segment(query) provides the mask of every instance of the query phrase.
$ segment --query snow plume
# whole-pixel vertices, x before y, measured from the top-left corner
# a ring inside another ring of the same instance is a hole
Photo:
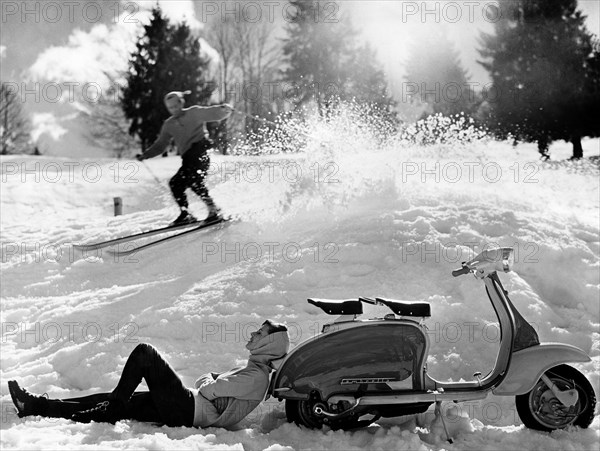
[[[461,114],[446,116],[439,113],[427,117],[405,127],[402,130],[397,137],[404,146],[419,145],[462,145],[488,138],[486,131],[476,126],[472,118],[468,118]]]
[[[270,123],[266,122],[257,132],[234,146],[232,153],[239,155],[255,155],[280,154],[277,165],[270,169],[274,177],[279,177],[291,183],[276,185],[286,193],[281,193],[279,207],[273,219],[279,221],[287,214],[297,214],[305,208],[324,207],[331,213],[348,207],[349,201],[374,190],[380,190],[382,195],[389,195],[393,183],[391,179],[393,173],[386,164],[382,164],[374,155],[384,149],[387,141],[394,135],[394,124],[375,106],[352,102],[340,102],[322,115],[306,108],[305,115],[288,118],[279,118]],[[249,166],[241,178],[253,183],[254,175]],[[261,168],[257,176],[266,174],[267,168]],[[258,187],[254,184],[247,187],[253,190]],[[265,192],[265,197],[274,197]]]
[[[284,171],[280,176],[294,182],[287,185],[288,192],[279,213],[298,211],[300,204],[306,207],[318,205],[326,207],[329,213],[346,209],[355,200],[368,196],[371,204],[374,198],[383,203],[396,198],[400,190],[406,189],[405,179],[416,166],[419,181],[421,164],[412,160],[424,156],[430,158],[449,151],[456,152],[461,149],[467,157],[471,145],[484,145],[488,138],[486,133],[462,115],[447,117],[436,115],[412,124],[395,124],[387,114],[375,105],[348,101],[338,103],[323,114],[306,110],[304,116],[278,120],[261,128],[256,134],[234,147],[233,153],[245,155],[286,154],[299,154],[282,156],[287,162],[278,168]]]

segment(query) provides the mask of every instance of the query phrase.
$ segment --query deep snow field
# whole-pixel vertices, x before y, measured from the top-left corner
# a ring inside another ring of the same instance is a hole
[[[82,254],[69,245],[113,238],[166,224],[178,215],[166,183],[178,167],[179,157],[156,158],[143,164],[129,160],[2,156],[1,228],[2,236],[0,399],[1,403],[0,445],[4,449],[231,449],[262,450],[341,449],[480,450],[535,449],[554,450],[599,449],[600,427],[598,416],[588,430],[574,428],[549,434],[525,429],[515,412],[514,399],[491,396],[480,402],[443,405],[453,444],[448,444],[431,410],[421,415],[381,420],[367,428],[354,431],[308,430],[286,422],[283,404],[269,398],[234,430],[157,427],[132,421],[90,425],[39,417],[17,418],[5,383],[13,378],[32,392],[56,397],[78,396],[114,388],[126,358],[139,341],[156,345],[190,387],[203,372],[227,370],[248,358],[244,345],[264,317],[287,323],[294,345],[312,336],[331,318],[305,301],[307,297],[339,298],[378,296],[407,300],[425,300],[431,303],[429,371],[437,380],[471,380],[473,372],[491,370],[498,347],[496,320],[481,283],[470,276],[452,278],[451,271],[488,245],[513,246],[516,253],[515,271],[500,276],[518,310],[535,326],[542,342],[556,341],[579,346],[593,358],[591,363],[574,365],[589,377],[598,394],[600,361],[600,198],[598,160],[600,140],[584,140],[586,160],[569,163],[570,145],[554,143],[551,163],[539,163],[534,146],[482,140],[463,145],[401,146],[375,149],[358,134],[316,130],[304,154],[257,157],[214,156],[208,186],[222,209],[242,219],[218,230],[193,234],[127,257],[115,258],[103,250]],[[195,195],[189,195],[193,212],[202,218],[206,211]],[[123,216],[113,217],[113,200],[117,195],[123,199]],[[365,316],[389,313],[380,307],[367,306]]]

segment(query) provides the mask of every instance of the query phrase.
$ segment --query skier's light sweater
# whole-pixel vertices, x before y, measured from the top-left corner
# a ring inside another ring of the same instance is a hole
[[[210,122],[223,120],[228,116],[229,112],[220,106],[206,107],[196,106],[184,108],[178,113],[168,118],[164,123],[157,140],[143,153],[144,159],[151,158],[159,155],[165,150],[171,139],[174,139],[179,154],[184,155],[186,151],[190,148],[192,144],[198,142],[207,137],[207,133],[205,123]]]
[[[220,375],[209,373],[202,376],[195,383],[198,393],[195,398],[195,404],[194,427],[226,427],[231,426],[239,422],[258,406],[265,396],[269,384],[270,362],[283,356],[287,353],[289,346],[288,332],[275,332],[248,346],[251,354],[246,367],[233,369]]]

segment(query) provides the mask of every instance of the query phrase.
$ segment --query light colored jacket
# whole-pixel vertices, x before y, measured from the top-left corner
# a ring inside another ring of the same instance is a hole
[[[174,140],[179,154],[182,155],[190,148],[192,144],[200,141],[207,136],[207,131],[205,127],[206,122],[220,121],[226,118],[229,113],[220,106],[204,107],[195,105],[188,108],[184,108],[179,114],[169,117],[164,123],[157,139],[144,153],[144,158],[151,158],[160,155],[169,143],[172,137]]]
[[[264,337],[253,345],[250,349],[251,354],[246,367],[236,368],[221,374],[208,373],[201,376],[194,385],[199,390],[195,397],[194,427],[229,427],[239,422],[258,406],[265,396],[269,384],[270,362],[283,356],[287,353],[289,346],[289,340],[287,332],[275,332]]]

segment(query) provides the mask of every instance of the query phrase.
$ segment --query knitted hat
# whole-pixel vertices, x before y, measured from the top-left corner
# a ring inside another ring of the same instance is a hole
[[[184,99],[184,95],[192,94],[191,93],[190,89],[185,91],[172,91],[165,95],[164,100],[165,102],[170,99],[174,97],[176,97],[183,101]]]

